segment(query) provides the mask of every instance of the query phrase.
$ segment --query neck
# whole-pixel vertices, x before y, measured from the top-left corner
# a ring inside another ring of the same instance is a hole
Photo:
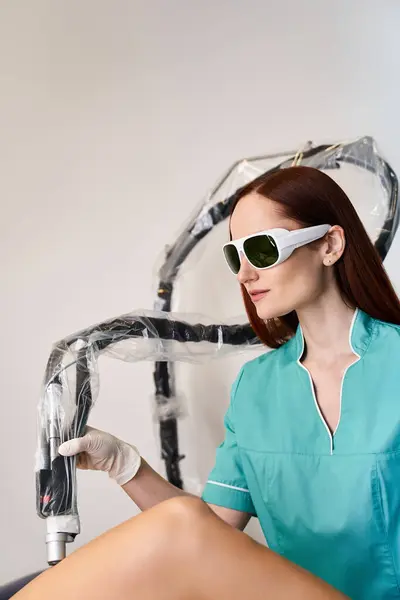
[[[337,359],[352,353],[349,341],[349,333],[355,310],[346,305],[340,295],[339,290],[334,291],[322,296],[313,304],[297,310],[300,325],[303,332],[305,344],[305,351],[303,357],[319,363],[332,363]]]

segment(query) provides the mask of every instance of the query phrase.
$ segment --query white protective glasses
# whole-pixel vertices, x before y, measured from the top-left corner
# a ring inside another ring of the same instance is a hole
[[[255,233],[227,243],[223,245],[223,252],[228,265],[233,274],[239,273],[241,262],[240,253],[243,253],[247,260],[254,268],[262,270],[276,266],[289,258],[295,249],[305,245],[323,237],[331,227],[331,225],[321,225],[303,228],[290,231],[285,229],[277,228]]]

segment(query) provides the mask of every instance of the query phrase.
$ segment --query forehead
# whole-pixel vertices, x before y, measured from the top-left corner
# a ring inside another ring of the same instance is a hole
[[[233,212],[230,223],[231,236],[233,240],[268,229],[279,228],[294,229],[299,226],[295,221],[282,214],[280,207],[278,203],[262,196],[254,192],[239,200]]]

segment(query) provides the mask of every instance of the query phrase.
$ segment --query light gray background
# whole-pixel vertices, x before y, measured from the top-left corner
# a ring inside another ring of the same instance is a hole
[[[44,368],[52,343],[77,329],[133,309],[153,307],[155,266],[160,260],[160,254],[220,174],[237,158],[300,146],[307,140],[334,141],[367,134],[375,136],[382,151],[400,175],[399,119],[400,5],[396,0],[216,1],[146,0],[3,0],[0,4],[0,112],[1,286],[0,551],[0,583],[45,565],[44,523],[36,517],[33,464],[36,441],[36,410]],[[244,356],[206,366],[178,367],[181,390],[186,396],[189,416],[182,425],[182,450],[189,454],[183,468],[194,491],[203,482],[223,432],[222,415],[228,401],[230,385]],[[151,415],[152,363],[130,364],[100,359],[101,393],[90,422],[133,442],[156,468],[161,468]],[[219,247],[227,233],[222,228],[211,235],[188,266],[185,292],[181,294],[179,307],[211,316],[236,315],[242,311],[238,290],[224,268]],[[79,473],[79,498],[83,530],[74,548],[136,513],[135,505],[102,473]],[[397,237],[385,265],[397,285],[400,247]],[[258,537],[257,523],[249,531]]]

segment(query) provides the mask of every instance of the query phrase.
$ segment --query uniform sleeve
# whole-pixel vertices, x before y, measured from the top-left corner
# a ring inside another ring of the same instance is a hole
[[[217,449],[216,454],[216,461],[203,491],[202,498],[205,502],[249,513],[254,516],[257,516],[255,510],[243,471],[235,434],[234,417],[234,402],[236,391],[243,373],[243,367],[232,386],[230,404],[224,418],[225,432],[224,440]]]

